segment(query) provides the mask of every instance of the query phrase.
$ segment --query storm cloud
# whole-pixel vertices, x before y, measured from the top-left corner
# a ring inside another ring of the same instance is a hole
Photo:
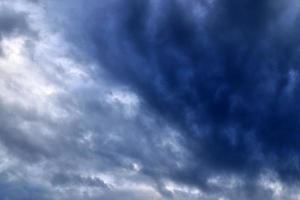
[[[0,165],[0,194],[9,199],[171,199],[179,200],[184,199],[227,199],[234,200],[286,199],[290,200],[299,198],[300,162],[299,126],[300,118],[299,64],[300,44],[299,13],[300,5],[297,1],[245,0],[172,0],[82,1],[78,0],[54,1],[47,0],[33,1],[18,0],[14,3],[3,1],[3,10],[0,14],[0,39],[4,55],[0,59],[0,151],[4,158]]]

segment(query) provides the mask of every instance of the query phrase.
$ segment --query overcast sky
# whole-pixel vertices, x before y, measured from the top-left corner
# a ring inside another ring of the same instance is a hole
[[[300,3],[296,0],[89,0],[0,0],[0,199],[5,200],[283,200],[300,200],[300,190]]]

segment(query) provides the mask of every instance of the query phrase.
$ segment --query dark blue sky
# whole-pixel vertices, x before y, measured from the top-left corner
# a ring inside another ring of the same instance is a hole
[[[285,199],[292,200],[299,198],[300,164],[300,91],[299,73],[300,55],[300,5],[297,1],[245,0],[66,0],[18,0],[14,1],[0,0],[0,156],[0,196],[10,200],[59,199],[92,200],[96,199],[113,200],[269,200]]]

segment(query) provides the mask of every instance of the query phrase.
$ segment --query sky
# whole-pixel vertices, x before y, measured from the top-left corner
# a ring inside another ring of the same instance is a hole
[[[253,200],[300,200],[300,195],[300,3],[296,0],[77,0],[0,0],[0,197],[4,200]]]

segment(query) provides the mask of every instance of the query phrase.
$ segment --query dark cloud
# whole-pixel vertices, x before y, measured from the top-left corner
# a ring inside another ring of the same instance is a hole
[[[299,49],[299,15],[293,8],[297,2],[246,0],[217,0],[213,1],[185,0],[139,0],[85,1],[67,0],[63,1],[41,1],[33,6],[44,6],[30,17],[44,15],[42,22],[52,27],[41,31],[41,37],[26,64],[27,73],[34,77],[32,81],[0,69],[8,74],[0,75],[0,91],[4,92],[0,100],[0,155],[6,158],[0,165],[0,194],[5,199],[92,199],[147,199],[201,199],[205,200],[220,199],[292,199],[299,180],[299,116]],[[31,33],[26,13],[18,12],[12,6],[0,8],[0,39]],[[43,95],[49,84],[59,88],[44,100]],[[62,47],[72,45],[73,57]],[[58,35],[50,36],[44,33],[51,30]],[[58,37],[62,31],[67,42]],[[20,5],[25,6],[29,1],[19,1]],[[17,77],[23,78],[24,85],[17,81]],[[52,48],[53,41],[59,43]]]
[[[299,14],[294,12],[292,26],[285,25],[287,14],[295,2],[246,0],[242,1],[235,0],[207,2],[201,1],[140,1],[133,0],[99,3],[92,2],[90,7],[86,5],[88,12],[79,12],[75,9],[72,16],[76,29],[71,29],[72,40],[102,64],[114,79],[128,85],[142,97],[149,107],[180,128],[184,138],[183,142],[191,154],[192,159],[180,169],[172,168],[165,175],[177,181],[199,186],[209,190],[207,179],[214,174],[233,174],[243,176],[250,182],[255,181],[256,177],[266,168],[276,171],[285,183],[296,183],[299,179],[299,155],[300,150],[299,139],[299,84],[298,80],[299,46]],[[161,173],[149,168],[146,174],[159,177]],[[77,43],[78,35],[86,40]]]
[[[0,139],[2,144],[9,149],[10,153],[14,154],[25,161],[31,162],[39,160],[45,157],[51,157],[51,154],[45,145],[34,139],[37,138],[29,137],[20,127],[15,125],[17,124],[19,125],[23,122],[28,120],[39,121],[33,118],[37,117],[33,113],[29,113],[21,109],[17,109],[0,103],[0,112],[1,123],[0,133],[1,131]]]
[[[58,173],[53,176],[52,181],[51,181],[53,185],[76,185],[92,187],[104,188],[107,189],[108,187],[101,179],[97,178],[87,177],[83,177],[80,175],[72,174],[68,174]]]
[[[25,181],[27,180],[22,180],[14,181],[11,177],[10,179],[8,175],[5,175],[1,174],[0,177],[1,177],[0,186],[0,193],[3,199],[26,200],[25,199],[31,200],[36,199],[47,200],[51,200],[50,195],[46,189],[39,185],[35,183],[36,184],[27,184],[29,183]],[[10,177],[14,175],[10,174]]]
[[[27,20],[27,16],[26,13],[21,12],[17,11],[10,7],[0,5],[0,45],[3,38],[16,36],[17,35],[25,35],[32,34],[33,32],[30,28]],[[0,53],[3,54],[3,50],[4,49],[0,48]]]

